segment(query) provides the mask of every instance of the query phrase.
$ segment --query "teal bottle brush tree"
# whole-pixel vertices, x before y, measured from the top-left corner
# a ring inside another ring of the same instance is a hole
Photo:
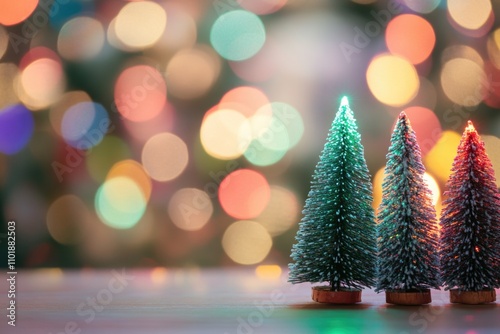
[[[327,282],[329,286],[314,286],[312,293],[313,301],[340,304],[351,304],[361,301],[361,288],[375,286],[376,245],[374,213],[372,207],[372,184],[364,156],[364,151],[353,113],[349,106],[347,98],[343,97],[340,107],[333,122],[312,178],[310,190],[305,205],[295,243],[292,248],[289,281],[293,284],[307,282],[313,283]]]
[[[470,120],[464,132],[459,145],[457,154],[453,162],[452,173],[447,183],[447,189],[444,194],[444,205],[441,217],[441,248],[440,252],[441,260],[441,270],[445,289],[450,290],[450,301],[455,303],[476,304],[494,302],[496,297],[494,288],[500,288],[500,198],[495,181],[494,171],[491,163],[486,153],[484,144],[481,140]]]
[[[403,111],[399,116],[391,137],[391,143],[387,156],[384,181],[382,187],[382,199],[377,218],[378,255],[377,268],[378,278],[376,292],[385,290],[387,303],[406,305],[416,305],[431,303],[431,296],[429,288],[439,289],[440,283],[439,278],[438,243],[436,213],[431,201],[431,193],[424,180],[425,168],[422,163],[419,145],[409,120]]]

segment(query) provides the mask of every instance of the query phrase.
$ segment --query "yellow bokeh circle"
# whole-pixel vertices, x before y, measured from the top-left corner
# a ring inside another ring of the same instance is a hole
[[[387,105],[394,106],[402,106],[410,102],[416,95],[419,89],[419,78],[415,67],[408,61],[401,57],[388,54],[383,54],[374,58],[370,63],[367,70],[366,77],[369,89],[376,99]]]

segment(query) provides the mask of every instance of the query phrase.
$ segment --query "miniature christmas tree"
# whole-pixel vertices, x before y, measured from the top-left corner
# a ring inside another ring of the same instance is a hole
[[[446,290],[452,289],[450,293],[451,302],[476,304],[495,301],[495,288],[500,288],[500,196],[497,189],[492,165],[486,153],[484,145],[470,120],[459,145],[457,154],[453,162],[452,173],[447,183],[447,190],[444,194],[445,199],[441,219],[441,268],[444,285]]]
[[[364,155],[364,151],[353,114],[346,97],[344,97],[329,132],[327,140],[314,173],[310,191],[307,198],[296,238],[297,242],[293,247],[291,256],[294,262],[290,266],[289,281],[293,283],[312,282],[329,282],[329,287],[313,287],[313,299],[319,302],[342,303],[350,303],[359,302],[361,298],[361,288],[374,286],[375,282],[376,247],[374,213],[372,207],[372,186]]]
[[[403,111],[399,116],[391,138],[391,143],[387,156],[383,186],[383,196],[378,215],[378,236],[379,240],[378,281],[376,291],[386,290],[386,302],[397,304],[424,304],[432,302],[429,288],[439,288],[438,265],[438,249],[436,213],[431,200],[431,193],[423,178],[426,168],[422,165],[420,150],[415,134],[406,115]]]

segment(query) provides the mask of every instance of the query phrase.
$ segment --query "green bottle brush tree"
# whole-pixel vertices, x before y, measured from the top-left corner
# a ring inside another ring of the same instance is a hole
[[[375,271],[376,249],[374,212],[372,206],[372,184],[364,156],[364,151],[354,116],[346,97],[344,97],[332,125],[312,178],[310,190],[306,202],[291,256],[294,262],[290,264],[289,282],[293,283],[312,282],[329,282],[327,287],[313,287],[313,299],[320,302],[347,304],[361,301],[361,288],[375,286]]]
[[[376,292],[385,290],[387,303],[414,305],[426,304],[431,302],[430,288],[439,289],[440,283],[439,278],[438,243],[436,213],[431,198],[431,192],[424,180],[425,168],[422,163],[420,150],[415,133],[406,114],[402,112],[399,116],[391,138],[391,143],[387,156],[384,181],[382,187],[382,201],[379,208],[377,232],[378,242],[378,276]]]

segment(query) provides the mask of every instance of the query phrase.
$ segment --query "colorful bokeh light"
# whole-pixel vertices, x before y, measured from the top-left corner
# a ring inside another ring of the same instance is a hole
[[[143,193],[137,184],[127,177],[116,177],[106,180],[99,188],[95,197],[95,206],[97,214],[103,223],[111,227],[118,229],[129,229],[136,225],[142,217],[145,211],[147,202],[144,197]]]
[[[9,37],[7,32],[5,28],[1,26],[0,27],[0,59],[2,58],[6,51],[8,47],[9,43]]]
[[[59,32],[57,43],[57,48],[60,55],[68,60],[79,61],[91,59],[99,54],[103,47],[105,39],[105,34],[102,24],[96,19],[89,17],[77,17],[70,20],[63,25]]]
[[[428,187],[431,192],[431,197],[432,203],[435,207],[439,201],[441,197],[441,191],[438,183],[434,177],[430,174],[426,172],[423,178]]]
[[[156,267],[152,269],[150,274],[151,278],[151,282],[156,285],[163,285],[167,282],[169,273],[167,269],[163,267]]]
[[[376,215],[378,214],[378,209],[382,201],[382,187],[383,181],[385,177],[385,167],[381,167],[375,174],[373,178],[373,199],[372,206],[375,211]]]
[[[27,108],[22,105],[17,104],[4,108],[0,112],[0,152],[11,155],[16,153],[23,149],[28,143],[33,134],[34,128],[34,119],[32,113]]]
[[[17,66],[12,63],[0,63],[0,108],[2,108],[19,103],[19,99],[16,93],[13,83],[19,72]]]
[[[387,46],[390,52],[408,59],[413,64],[418,64],[426,60],[430,55],[434,47],[436,39],[432,25],[423,18],[417,15],[409,14],[403,14],[396,17],[390,21],[386,29],[386,40]]]
[[[263,225],[270,234],[270,235],[275,236],[280,235],[287,231],[297,224],[302,206],[297,197],[293,192],[286,188],[279,186],[272,185],[270,188],[270,199],[269,203],[264,210],[255,220]]]
[[[152,136],[160,133],[172,131],[175,125],[175,111],[172,105],[167,102],[163,109],[154,117],[145,121],[137,122],[129,120],[126,118],[122,118],[122,123],[124,127],[133,139],[141,143],[145,143]]]
[[[491,0],[447,0],[447,6],[448,12],[453,21],[463,28],[471,30],[476,30],[480,28],[485,24],[492,13],[492,9]]]
[[[255,55],[263,47],[266,37],[266,32],[263,24],[260,18],[256,15],[250,12],[242,10],[234,10],[220,15],[213,24],[210,34],[210,41],[215,50],[225,59],[235,61],[239,61],[247,59]]]
[[[419,79],[415,67],[408,61],[401,57],[387,54],[383,54],[374,58],[370,63],[367,70],[366,77],[369,89],[376,99],[385,104],[392,106],[402,106],[410,102],[417,94],[419,87]]]
[[[266,105],[270,102],[268,98],[264,92],[260,89],[256,87],[248,86],[239,86],[228,91],[223,95],[219,103],[218,108],[221,109],[230,109],[235,110],[247,117],[250,117],[256,114],[259,109]]]
[[[73,147],[82,150],[87,150],[99,144],[107,133],[111,124],[107,112],[101,104],[93,102],[80,102],[67,109],[61,121],[61,133],[66,142]]]
[[[500,188],[500,140],[497,136],[487,135],[481,135],[481,139],[482,139],[485,145],[486,151],[490,159],[494,169],[495,173],[497,187]]]
[[[242,155],[246,150],[250,144],[252,139],[252,133],[250,125],[246,117],[237,111],[228,109],[222,109],[210,113],[204,119],[200,131],[200,139],[204,149],[210,155],[216,158],[227,160],[234,159]]]
[[[477,106],[482,100],[487,87],[487,78],[483,68],[473,61],[465,58],[455,58],[445,63],[442,68],[440,77],[443,90],[447,97],[453,102],[463,106]]]
[[[19,62],[19,66],[20,70],[24,70],[29,65],[37,60],[44,59],[49,59],[54,61],[62,65],[61,59],[57,52],[47,47],[43,46],[37,46],[32,48],[23,55]]]
[[[239,0],[238,2],[241,7],[258,15],[264,15],[273,13],[279,10],[284,6],[285,6],[288,0]]]
[[[152,184],[151,179],[144,169],[141,164],[134,160],[127,159],[122,161],[118,162],[111,167],[108,174],[106,178],[108,180],[119,177],[124,177],[129,179],[133,181],[138,186],[142,193],[144,198],[148,201],[150,197],[152,189]]]
[[[248,265],[256,264],[262,262],[268,254],[272,246],[273,242],[271,237],[263,226],[256,222],[252,221],[237,221],[228,227],[224,233],[222,240],[222,247],[230,259],[239,264]]]
[[[115,48],[126,52],[131,52],[136,51],[135,49],[127,45],[120,40],[117,35],[116,28],[116,18],[115,18],[110,21],[110,22],[107,28],[106,35],[108,43]]]
[[[9,0],[0,0],[0,24],[7,26],[15,25],[21,22],[30,16],[38,5],[38,0],[11,1]],[[38,14],[44,21],[48,21],[47,15],[44,11]]]
[[[268,182],[263,175],[256,171],[248,169],[239,169],[226,176],[219,186],[219,201],[222,207],[227,214],[237,219],[251,219],[260,215],[269,203],[271,194]]]
[[[152,137],[147,141],[142,150],[142,163],[147,173],[156,181],[165,182],[177,178],[184,170],[188,163],[188,151],[186,143],[179,137],[171,133],[161,133]]]
[[[492,32],[488,38],[487,43],[487,47],[488,55],[493,65],[498,69],[500,69],[500,27]]]
[[[132,49],[143,49],[151,46],[159,40],[165,29],[167,20],[167,16],[164,9],[158,3],[151,1],[143,1],[139,2],[132,2],[127,4],[121,9],[116,18],[114,25],[116,36],[123,44]]]
[[[22,71],[17,85],[19,97],[24,104],[31,109],[37,110],[45,108],[58,100],[63,93],[66,85],[64,73],[60,62],[50,58],[41,58],[35,60],[27,65]]]
[[[142,122],[153,118],[159,114],[164,108],[166,101],[166,84],[164,79],[160,72],[151,66],[143,65],[136,65],[125,69],[120,75],[115,83],[114,94],[116,108],[123,117],[134,122]]]
[[[270,118],[265,116],[257,115],[252,118],[252,129],[254,132],[254,138],[244,154],[245,158],[254,165],[261,166],[268,166],[276,163],[282,159],[290,147],[290,140],[288,131],[282,121],[277,117],[273,115]]]
[[[282,102],[274,102],[270,105],[272,112],[273,116],[277,118],[284,126],[288,135],[289,141],[289,148],[295,147],[299,142],[303,135],[304,131],[304,124],[302,118],[300,114],[294,107],[289,104]]]
[[[57,199],[52,203],[47,211],[46,218],[47,228],[52,238],[58,242],[65,245],[77,244],[82,241],[82,236],[85,224],[87,223],[90,218],[90,211],[82,200],[78,197],[74,195],[63,195]]]
[[[70,91],[62,95],[60,99],[55,103],[51,107],[49,111],[49,119],[53,129],[58,135],[62,136],[61,128],[62,129],[61,125],[65,114],[68,109],[76,104],[85,102],[88,103],[92,102],[90,96],[84,91],[79,90],[77,91]]]
[[[166,73],[167,84],[169,89],[169,94],[182,99],[189,99],[198,98],[207,93],[219,77],[221,65],[219,57],[213,50],[207,47],[198,47],[190,49],[184,49],[175,54],[170,60],[167,66]]]
[[[155,48],[170,50],[174,50],[189,49],[195,45],[197,38],[197,26],[193,17],[182,4],[174,2],[163,3],[168,18],[165,30],[160,40],[156,43]]]
[[[405,5],[412,10],[419,13],[426,14],[430,13],[436,9],[439,5],[441,1],[442,0],[404,0]]]
[[[452,164],[457,151],[461,136],[457,132],[451,131],[444,131],[441,137],[436,144],[424,159],[425,165],[428,171],[442,182],[446,182],[450,176]]]
[[[258,278],[264,280],[278,280],[282,274],[282,270],[280,266],[278,265],[258,265],[255,270],[255,273]]]
[[[259,88],[247,86],[240,86],[229,91],[222,97],[218,105],[207,112],[200,131],[201,141],[208,154],[220,159],[230,159],[238,157],[243,153],[246,159],[253,164],[259,166],[268,166],[276,163],[282,159],[286,153],[300,141],[304,131],[302,118],[298,111],[289,104],[281,102],[270,103],[266,95]],[[232,141],[226,141],[229,137]]]
[[[461,58],[469,60],[477,64],[478,66],[483,67],[484,65],[484,61],[480,53],[475,49],[466,45],[459,44],[446,47],[441,54],[441,62],[444,64],[451,60],[457,58]]]
[[[84,15],[88,16],[92,16],[96,15],[95,1],[81,0],[70,0],[72,1],[64,0],[56,0],[51,3],[50,9],[45,6],[49,5],[41,6],[42,12],[48,11],[49,21],[50,19],[50,25],[56,30],[60,29],[65,23],[73,18],[78,17]]]
[[[184,188],[177,190],[170,200],[168,206],[168,213],[174,224],[180,229],[188,231],[195,231],[204,227],[209,221],[213,213],[213,207],[211,199],[206,192],[195,188]]]

